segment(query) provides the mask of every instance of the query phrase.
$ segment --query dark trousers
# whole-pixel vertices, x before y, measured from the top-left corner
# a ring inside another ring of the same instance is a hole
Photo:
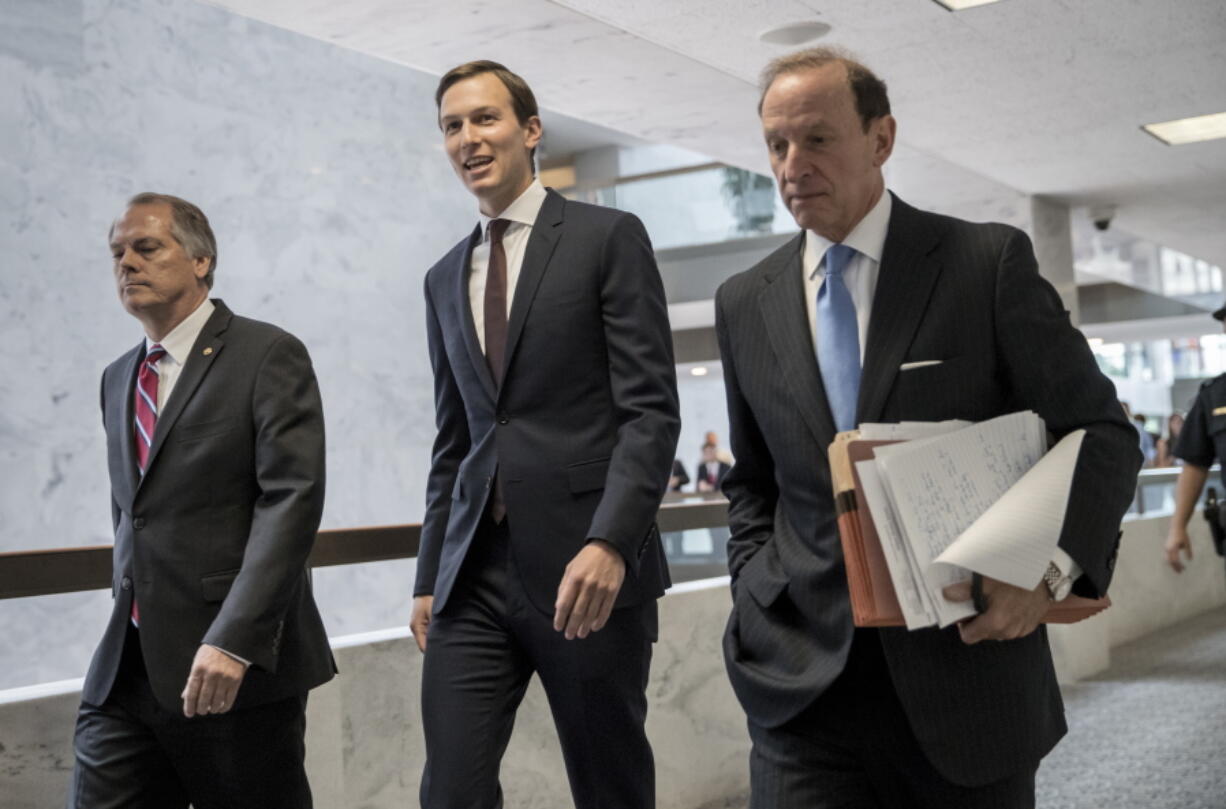
[[[186,809],[189,803],[196,809],[310,809],[312,802],[304,767],[305,695],[223,714],[185,718],[180,710],[169,711],[157,702],[150,687],[136,629],[129,627],[119,671],[110,694],[101,706],[81,703],[74,740],[76,759],[68,803],[69,809]]]
[[[857,629],[846,669],[806,711],[779,728],[767,729],[748,723],[751,737],[751,809],[920,809],[1033,809],[1036,771],[1029,767],[1002,781],[979,787],[965,787],[948,781],[932,767],[921,750],[893,688],[876,629]]]
[[[421,788],[421,805],[426,809],[495,809],[503,804],[498,770],[512,731],[515,715],[533,671],[539,674],[555,722],[576,809],[649,809],[654,806],[654,761],[644,729],[647,707],[645,692],[656,625],[656,602],[616,610],[604,628],[583,639],[568,640],[552,628],[552,617],[536,609],[528,599],[510,552],[506,522],[496,526],[487,519],[482,523],[448,604],[430,623],[422,677],[422,710],[427,756]]]

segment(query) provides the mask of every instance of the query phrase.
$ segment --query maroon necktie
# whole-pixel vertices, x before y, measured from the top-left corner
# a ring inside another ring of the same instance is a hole
[[[493,219],[489,223],[490,252],[484,294],[484,322],[486,357],[496,386],[501,387],[503,375],[507,337],[507,261],[502,239],[510,222],[504,219]],[[496,475],[493,484],[493,491],[490,501],[490,515],[495,523],[501,523],[505,517],[506,511],[500,475]]]
[[[134,398],[134,438],[138,467],[142,477],[146,470],[157,421],[158,411],[158,394],[159,374],[156,363],[168,353],[160,344],[154,344],[150,348],[139,369]],[[134,623],[139,625],[139,609],[134,595],[131,610],[131,616]]]
[[[502,239],[510,222],[503,219],[494,219],[489,222],[490,251],[484,296],[484,325],[486,357],[496,385],[501,387],[504,365],[507,335],[507,261]]]

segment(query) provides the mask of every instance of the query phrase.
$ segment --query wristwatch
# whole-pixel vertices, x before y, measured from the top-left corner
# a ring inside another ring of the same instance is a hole
[[[1049,598],[1053,601],[1061,601],[1071,593],[1072,582],[1071,578],[1065,575],[1055,563],[1050,562],[1043,576],[1043,580],[1048,592]]]

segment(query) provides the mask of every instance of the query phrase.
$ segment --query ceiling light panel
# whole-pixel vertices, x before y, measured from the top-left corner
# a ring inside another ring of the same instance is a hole
[[[959,11],[970,8],[999,2],[1001,0],[933,0],[938,4],[946,8],[951,11]]]
[[[1217,139],[1226,138],[1226,112],[1222,112],[1157,123],[1143,125],[1142,129],[1154,137],[1169,145],[1180,145]]]

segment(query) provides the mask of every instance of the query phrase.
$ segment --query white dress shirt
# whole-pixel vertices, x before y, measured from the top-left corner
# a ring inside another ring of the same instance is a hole
[[[484,310],[484,298],[491,246],[489,235],[489,224],[492,219],[504,219],[510,222],[504,233],[502,242],[507,262],[507,293],[506,298],[508,323],[517,282],[522,266],[528,240],[547,193],[539,179],[534,179],[527,189],[496,217],[480,216],[482,238],[472,251],[468,290],[476,332],[483,354],[485,349]]]
[[[146,354],[153,345],[158,344],[167,352],[157,363],[158,378],[157,413],[161,414],[179,377],[191,350],[204,326],[215,309],[213,302],[207,298],[195,310],[160,341],[155,341],[146,336],[145,342]]]
[[[873,301],[892,208],[892,198],[888,190],[883,190],[881,197],[860,222],[855,226],[842,243],[855,249],[856,253],[843,272],[844,280],[856,308],[859,337],[861,366],[863,367]],[[806,231],[801,267],[810,330],[816,358],[817,344],[817,320],[816,299],[825,277],[824,259],[827,251],[834,243],[813,231]],[[1082,574],[1081,568],[1062,548],[1055,548],[1052,560],[1063,573],[1074,580]]]
[[[158,378],[157,409],[159,417],[168,401],[191,351],[201,331],[217,307],[207,297],[195,310],[160,341],[154,341],[146,335],[145,342],[146,354],[154,344],[160,345],[167,353],[157,361]],[[214,648],[246,666],[250,666],[250,662],[224,649],[208,644]]]

